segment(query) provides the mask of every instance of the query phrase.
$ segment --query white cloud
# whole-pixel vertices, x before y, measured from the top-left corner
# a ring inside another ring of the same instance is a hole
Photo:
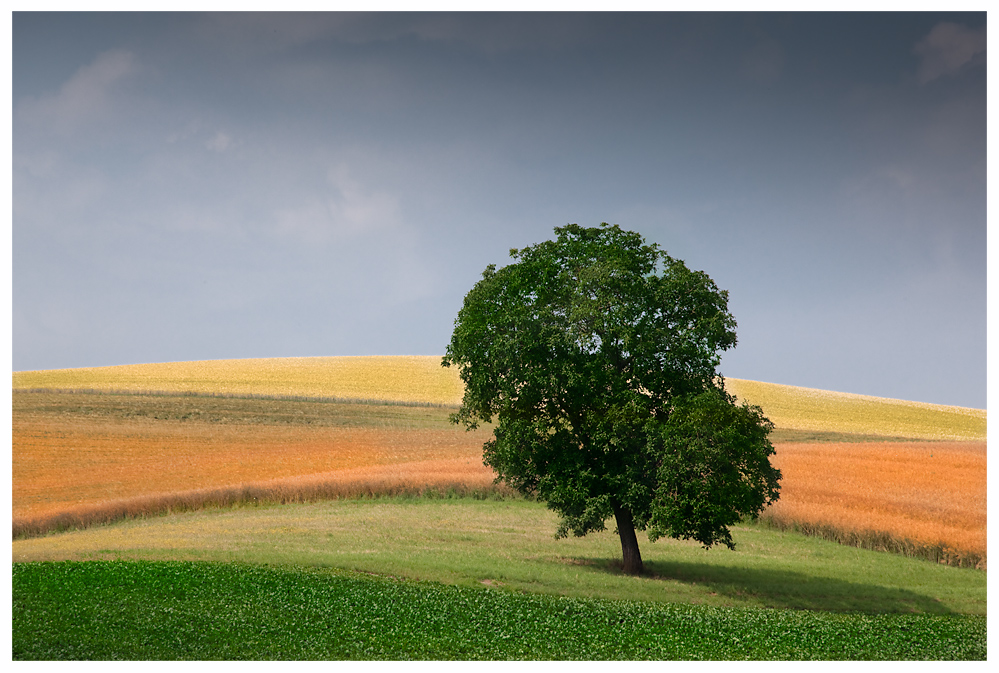
[[[284,236],[302,239],[311,244],[320,244],[329,240],[333,226],[329,210],[326,204],[317,198],[306,203],[291,207],[277,209],[274,213],[278,233]]]
[[[926,38],[918,43],[913,51],[922,58],[918,72],[919,83],[924,84],[943,76],[955,75],[966,67],[985,64],[986,45],[987,41],[986,27],[971,29],[966,26],[947,22],[935,25]]]
[[[331,213],[340,228],[353,233],[370,233],[394,227],[398,220],[398,200],[390,194],[370,190],[355,180],[345,166],[341,165],[328,172],[327,180],[334,190],[334,194],[328,201]]]
[[[31,153],[20,153],[12,155],[14,172],[23,171],[33,178],[53,178],[59,174],[64,162],[59,153],[51,149],[44,149]]]
[[[293,249],[303,245],[323,252],[329,259],[328,276],[346,284],[357,278],[367,278],[365,292],[376,294],[382,306],[428,297],[438,285],[437,272],[428,262],[421,250],[419,236],[405,219],[397,195],[369,183],[347,164],[338,164],[326,170],[323,190],[299,199],[298,205],[273,212],[277,234],[287,239]]]
[[[115,107],[112,95],[115,86],[137,70],[135,59],[131,53],[124,51],[109,51],[101,54],[90,64],[82,67],[53,94],[36,98],[25,98],[17,107],[17,118],[27,123],[40,125],[63,135],[68,135],[85,125],[106,117]]]
[[[312,243],[326,242],[333,238],[379,235],[398,229],[399,217],[398,199],[393,195],[367,187],[354,178],[346,166],[340,165],[329,170],[325,180],[330,190],[325,194],[318,195],[297,206],[276,211],[279,232],[300,237]]]
[[[232,144],[232,138],[226,133],[219,131],[210,139],[206,143],[206,147],[211,150],[220,153],[226,151]]]
[[[195,120],[190,121],[180,129],[171,133],[166,137],[166,141],[170,144],[175,144],[179,142],[184,141],[198,133],[201,129],[201,124]]]

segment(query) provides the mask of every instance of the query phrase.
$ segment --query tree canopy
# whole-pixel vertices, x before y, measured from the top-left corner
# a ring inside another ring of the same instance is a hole
[[[497,479],[542,500],[562,517],[557,536],[603,530],[607,519],[614,515],[621,540],[625,572],[640,573],[643,567],[635,530],[646,530],[651,541],[661,537],[693,539],[708,547],[719,542],[734,548],[728,527],[746,516],[754,516],[778,497],[780,472],[770,465],[772,425],[757,407],[736,404],[717,371],[721,352],[736,345],[735,322],[727,307],[728,296],[704,272],[694,271],[639,235],[605,223],[594,229],[572,224],[554,229],[558,238],[509,253],[515,262],[499,269],[490,264],[465,298],[442,364],[457,367],[466,387],[462,406],[451,419],[470,428],[495,419],[494,438],[484,445],[484,462],[496,471]]]

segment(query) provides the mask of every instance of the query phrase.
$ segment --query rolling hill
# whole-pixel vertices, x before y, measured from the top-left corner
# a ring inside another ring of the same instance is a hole
[[[178,392],[193,394],[311,397],[449,406],[460,404],[463,388],[455,369],[441,367],[439,356],[363,356],[351,357],[276,358],[180,362],[71,369],[13,372],[14,390],[38,389],[137,392]],[[923,403],[738,379],[726,379],[727,389],[742,400],[760,406],[778,428],[789,430],[848,433],[917,439],[986,441],[986,410]]]

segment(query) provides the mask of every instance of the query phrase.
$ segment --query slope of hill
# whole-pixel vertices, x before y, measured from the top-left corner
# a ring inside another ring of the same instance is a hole
[[[199,394],[299,396],[439,405],[460,405],[463,387],[455,368],[441,368],[439,356],[363,356],[218,360],[54,370],[13,372],[13,389],[72,389],[179,392]],[[929,404],[737,379],[726,379],[727,388],[740,399],[759,405],[778,428],[826,432],[841,432],[917,439],[986,440],[986,410]]]
[[[14,534],[31,534],[180,507],[187,508],[246,501],[295,502],[319,498],[453,489],[460,493],[496,491],[491,470],[480,462],[489,427],[470,434],[448,422],[448,416],[461,397],[461,383],[455,370],[442,368],[438,357],[390,357],[294,358],[191,362],[13,373],[13,494]],[[802,528],[843,541],[905,540],[905,549],[940,560],[984,567],[986,535],[986,412],[731,379],[726,384],[736,396],[761,406],[777,426],[775,464],[784,474],[781,500],[764,515],[776,525]],[[330,398],[366,404],[331,403]],[[75,394],[39,392],[55,389]]]
[[[198,361],[17,372],[13,374],[13,389],[89,389],[101,391],[142,391],[175,392],[225,395],[261,395],[335,398],[339,399],[444,405],[459,405],[464,390],[455,370],[442,367],[440,356],[342,356],[338,357],[297,357]]]
[[[726,379],[726,388],[738,398],[762,407],[766,415],[779,428],[786,429],[853,433],[919,439],[934,439],[986,441],[987,413],[983,410],[916,402],[737,379]]]

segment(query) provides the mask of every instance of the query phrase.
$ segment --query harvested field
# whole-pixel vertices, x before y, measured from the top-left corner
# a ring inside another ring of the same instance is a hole
[[[891,547],[907,540],[912,553],[918,554],[920,548],[938,548],[942,557],[953,562],[984,566],[987,551],[986,466],[986,444],[982,442],[896,442],[888,443],[779,444],[773,463],[783,471],[781,498],[763,516],[782,527],[792,527],[858,545]]]

